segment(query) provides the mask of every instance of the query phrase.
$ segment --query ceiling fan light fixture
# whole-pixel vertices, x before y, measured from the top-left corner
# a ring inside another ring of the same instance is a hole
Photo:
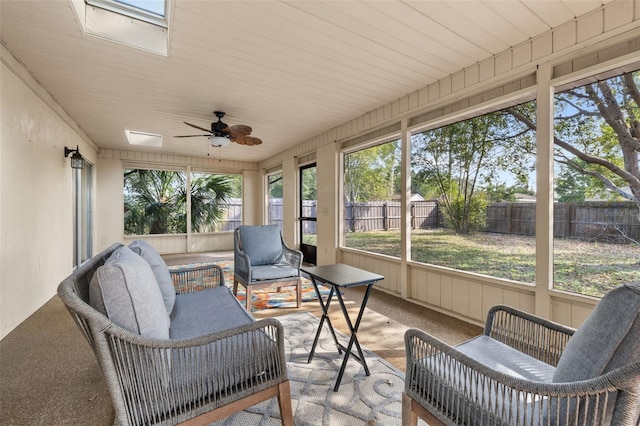
[[[226,146],[230,144],[230,139],[226,137],[222,136],[215,136],[213,135],[209,137],[209,141],[211,145],[211,146],[218,147],[222,147]]]

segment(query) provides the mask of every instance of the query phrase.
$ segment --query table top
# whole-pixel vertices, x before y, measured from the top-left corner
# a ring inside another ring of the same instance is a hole
[[[384,279],[384,276],[344,264],[334,264],[311,267],[302,266],[301,270],[311,276],[324,283],[341,287],[345,287],[370,284]]]

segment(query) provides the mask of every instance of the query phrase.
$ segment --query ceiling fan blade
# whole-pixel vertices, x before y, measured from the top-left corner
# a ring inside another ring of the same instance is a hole
[[[207,134],[205,135],[187,135],[173,136],[176,138],[180,138],[197,137],[207,137],[211,136],[211,134]]]
[[[252,128],[246,125],[234,125],[232,126],[227,128],[226,131],[233,135],[241,135],[246,136],[251,134],[252,130]]]
[[[230,138],[232,141],[240,145],[245,145],[246,143],[245,136],[243,135],[238,135],[234,137],[233,134]]]
[[[251,146],[258,145],[262,144],[262,140],[258,138],[249,136],[246,136],[244,139],[247,145]]]
[[[192,124],[185,122],[183,123],[194,128],[207,132],[211,133],[211,130],[205,128]]]

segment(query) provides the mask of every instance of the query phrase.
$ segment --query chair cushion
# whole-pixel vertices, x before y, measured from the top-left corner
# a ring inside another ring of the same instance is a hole
[[[412,369],[406,373],[409,385],[408,393],[427,407],[430,401],[436,400],[440,411],[450,413],[451,419],[461,424],[476,425],[511,424],[488,412],[485,405],[490,404],[494,409],[493,413],[517,413],[517,422],[512,418],[514,424],[544,424],[538,419],[539,407],[533,404],[530,395],[521,392],[509,393],[481,379],[482,374],[472,375],[457,359],[444,362],[440,354],[418,360]],[[554,367],[519,351],[486,335],[480,335],[455,347],[460,352],[490,368],[515,378],[549,383],[553,375]],[[541,400],[535,404],[545,403]]]
[[[171,275],[165,262],[155,248],[145,241],[143,240],[134,240],[129,246],[130,249],[139,255],[149,263],[158,283],[168,313],[170,314],[173,308],[175,301],[176,293]]]
[[[248,255],[252,266],[279,263],[283,255],[283,251],[279,227],[275,225],[249,226],[244,225],[239,227],[239,232],[242,251]]]
[[[527,380],[550,383],[555,370],[554,367],[519,351],[486,335],[480,335],[455,347],[459,351],[492,369],[511,376]]]
[[[252,276],[252,281],[269,280],[274,280],[288,278],[297,278],[299,274],[297,269],[287,264],[276,264],[274,265],[262,265],[256,266],[251,270]]]
[[[164,339],[169,339],[169,317],[155,276],[149,264],[141,257],[127,247],[123,246],[112,253],[103,266],[99,267],[92,278],[89,290],[89,298],[91,306],[108,317],[111,321],[128,330],[149,338]]]
[[[594,378],[628,363],[632,360],[640,358],[640,283],[621,286],[611,291],[603,297],[594,310],[569,340],[562,354],[553,377],[553,382],[570,382]]]
[[[170,339],[184,339],[197,337],[236,327],[253,322],[254,318],[238,301],[226,286],[210,288],[195,292],[177,294],[175,305],[170,317],[171,321],[169,331]]]

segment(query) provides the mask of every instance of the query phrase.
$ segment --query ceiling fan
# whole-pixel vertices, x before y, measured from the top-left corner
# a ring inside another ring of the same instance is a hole
[[[232,142],[242,145],[246,145],[250,146],[262,144],[261,139],[255,137],[249,136],[252,131],[251,127],[244,125],[237,125],[229,126],[221,120],[225,116],[225,112],[219,111],[214,111],[215,116],[218,118],[218,122],[212,122],[210,130],[190,123],[184,122],[184,124],[208,133],[207,134],[175,136],[176,138],[195,137],[208,137],[212,146],[225,146]]]

